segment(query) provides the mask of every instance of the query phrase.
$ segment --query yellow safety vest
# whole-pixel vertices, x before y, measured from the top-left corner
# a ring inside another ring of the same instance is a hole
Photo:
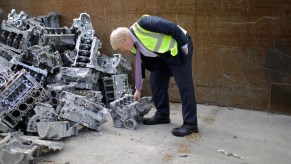
[[[172,36],[154,32],[149,31],[145,29],[143,29],[137,22],[133,24],[131,28],[132,28],[136,36],[140,41],[148,50],[159,53],[164,53],[168,51],[170,51],[170,53],[172,56],[176,56],[178,52],[178,47],[177,42]],[[179,26],[178,26],[184,33],[185,34],[188,32],[182,28]],[[136,53],[136,49],[134,47],[131,51],[134,53]]]

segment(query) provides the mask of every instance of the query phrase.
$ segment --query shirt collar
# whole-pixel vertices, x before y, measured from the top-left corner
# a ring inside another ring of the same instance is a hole
[[[134,42],[137,43],[138,41],[138,40],[134,34],[130,31],[130,34]]]

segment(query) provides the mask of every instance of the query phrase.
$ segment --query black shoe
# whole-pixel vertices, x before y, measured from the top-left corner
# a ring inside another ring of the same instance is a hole
[[[194,133],[198,133],[198,127],[196,126],[187,125],[183,124],[182,126],[172,129],[172,134],[179,137],[183,137],[190,134]]]
[[[145,118],[143,121],[144,124],[147,125],[151,125],[162,124],[166,124],[170,123],[170,119],[169,116],[161,116],[158,111],[153,117],[149,118]]]

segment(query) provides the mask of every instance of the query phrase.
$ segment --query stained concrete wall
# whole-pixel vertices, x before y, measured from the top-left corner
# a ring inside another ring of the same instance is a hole
[[[60,12],[61,16],[61,26],[71,26],[74,18],[78,18],[80,13],[85,12],[91,16],[96,35],[104,43],[100,52],[111,55],[115,52],[110,48],[109,37],[111,30],[119,26],[131,26],[142,14],[147,14],[160,16],[175,22],[183,27],[189,32],[193,39],[195,46],[195,55],[193,58],[193,73],[196,95],[198,103],[204,103],[225,106],[245,108],[272,112],[291,113],[291,4],[291,0],[178,0],[97,0],[48,0],[44,1],[30,0],[0,0],[0,6],[3,10],[4,20],[12,8],[18,11],[24,11],[30,16],[45,15],[52,11]],[[180,101],[179,95],[173,79],[171,79],[169,92],[172,101]],[[144,95],[150,94],[150,88],[148,82],[145,83]],[[132,57],[127,53],[127,57],[132,61]],[[133,78],[133,74],[131,74],[131,81]]]

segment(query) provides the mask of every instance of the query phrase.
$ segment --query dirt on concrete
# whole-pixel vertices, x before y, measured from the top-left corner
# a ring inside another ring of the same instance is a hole
[[[291,123],[291,116],[282,115],[278,115],[262,112],[232,108],[234,110],[229,110],[223,107],[214,106],[198,105],[198,111],[199,133],[190,135],[185,137],[176,137],[171,134],[171,130],[181,125],[183,121],[182,120],[181,104],[171,104],[171,124],[155,125],[151,126],[139,124],[136,130],[130,130],[122,128],[115,128],[110,120],[104,124],[103,131],[99,132],[84,129],[75,137],[71,137],[63,140],[65,145],[63,151],[46,154],[41,156],[40,163],[49,164],[71,164],[120,163],[133,164],[140,163],[144,164],[155,163],[173,163],[198,164],[221,163],[225,164],[242,163],[270,164],[277,163],[290,163],[291,155],[290,149],[291,145],[290,141],[291,135],[290,127]],[[221,150],[242,157],[229,156],[217,150]],[[146,117],[151,117],[155,112],[153,109]]]

